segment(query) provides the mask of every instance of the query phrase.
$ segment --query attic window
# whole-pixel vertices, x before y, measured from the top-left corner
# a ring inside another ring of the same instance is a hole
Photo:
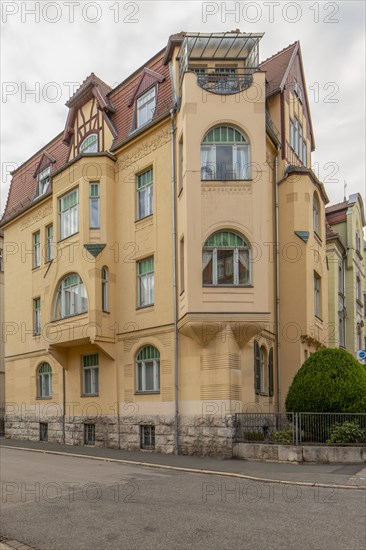
[[[84,139],[80,146],[80,153],[93,153],[98,152],[98,138],[97,134],[90,134],[89,136]]]
[[[153,87],[137,99],[137,118],[136,123],[138,128],[144,125],[152,120],[154,113],[156,105],[156,89],[157,88]]]
[[[46,193],[49,188],[51,180],[51,168],[49,165],[48,167],[41,171],[38,175],[37,192],[36,197],[38,197]]]

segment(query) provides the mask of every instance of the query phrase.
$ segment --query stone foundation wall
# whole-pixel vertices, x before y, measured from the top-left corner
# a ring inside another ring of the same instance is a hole
[[[66,416],[65,421],[65,444],[72,445],[84,445],[84,424],[89,423],[95,424],[95,446],[112,448],[133,451],[140,450],[140,435],[141,425],[155,425],[155,452],[170,454],[175,453],[175,416],[153,416],[141,415],[132,417],[102,416],[96,417]],[[226,418],[206,415],[180,418],[179,427],[179,453],[184,455],[215,456],[226,458],[232,458],[232,439],[233,435],[232,418],[229,414]],[[48,442],[57,443],[63,443],[63,417],[42,417],[33,415],[25,417],[17,416],[7,416],[5,420],[5,434],[7,438],[22,440],[40,441],[40,422],[48,423]]]
[[[348,446],[319,446],[317,445],[305,446],[247,443],[235,443],[233,446],[233,457],[238,458],[256,460],[282,462],[291,462],[295,463],[304,462],[331,463],[366,463],[366,447]]]

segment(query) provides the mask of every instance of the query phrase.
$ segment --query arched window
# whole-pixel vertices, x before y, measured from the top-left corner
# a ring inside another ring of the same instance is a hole
[[[228,285],[232,286],[249,285],[251,281],[250,250],[248,243],[239,235],[233,232],[227,231],[221,231],[214,234],[207,239],[203,248],[202,263],[203,285]]]
[[[102,310],[108,312],[109,310],[109,271],[107,267],[103,267],[101,271],[102,279]]]
[[[82,280],[78,274],[70,274],[62,280],[58,288],[57,293],[54,311],[54,319],[61,319],[70,316],[86,312],[88,309],[88,304],[85,286]]]
[[[319,200],[317,195],[314,191],[313,200],[313,228],[314,232],[318,235],[320,235],[320,224],[319,226],[320,209]]]
[[[205,136],[201,144],[201,180],[245,180],[250,178],[250,158],[249,143],[245,136],[238,130],[229,126],[221,126],[210,130]]]
[[[38,368],[37,372],[38,386],[38,398],[52,398],[52,369],[48,363],[42,363]]]
[[[136,358],[136,386],[138,392],[160,392],[160,352],[153,346],[149,345],[140,349],[140,350]]]
[[[98,137],[96,133],[93,133],[86,137],[83,141],[80,146],[80,153],[93,153],[98,152]]]

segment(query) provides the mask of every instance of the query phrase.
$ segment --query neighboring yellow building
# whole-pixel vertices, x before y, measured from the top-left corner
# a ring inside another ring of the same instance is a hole
[[[327,344],[327,285],[325,251],[325,189],[311,170],[311,152],[315,147],[299,42],[293,44],[259,65],[259,43],[263,34],[226,33],[180,33],[170,37],[167,47],[113,90],[92,73],[68,102],[69,113],[64,131],[14,172],[6,209],[1,225],[5,233],[5,288],[17,288],[17,299],[5,294],[7,437],[110,446],[125,449],[154,448],[159,451],[231,456],[233,413],[248,410],[281,411],[290,381],[308,354]]]
[[[329,345],[333,347],[344,347],[355,356],[358,350],[366,349],[366,329],[365,325],[366,311],[366,272],[365,245],[363,237],[363,231],[366,224],[364,207],[361,195],[357,193],[350,196],[348,200],[331,206],[326,209],[327,233],[327,255],[329,267],[329,297],[328,301],[329,313],[329,322],[333,329],[329,336]]]

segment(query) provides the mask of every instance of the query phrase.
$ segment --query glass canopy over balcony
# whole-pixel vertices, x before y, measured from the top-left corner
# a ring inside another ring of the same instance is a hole
[[[264,34],[242,33],[236,31],[223,33],[190,33],[186,34],[179,51],[177,58],[179,62],[180,88],[182,83],[184,75],[188,70],[196,73],[198,85],[209,92],[220,94],[228,94],[237,93],[247,88],[252,84],[254,72],[258,70],[259,60],[259,42]]]

